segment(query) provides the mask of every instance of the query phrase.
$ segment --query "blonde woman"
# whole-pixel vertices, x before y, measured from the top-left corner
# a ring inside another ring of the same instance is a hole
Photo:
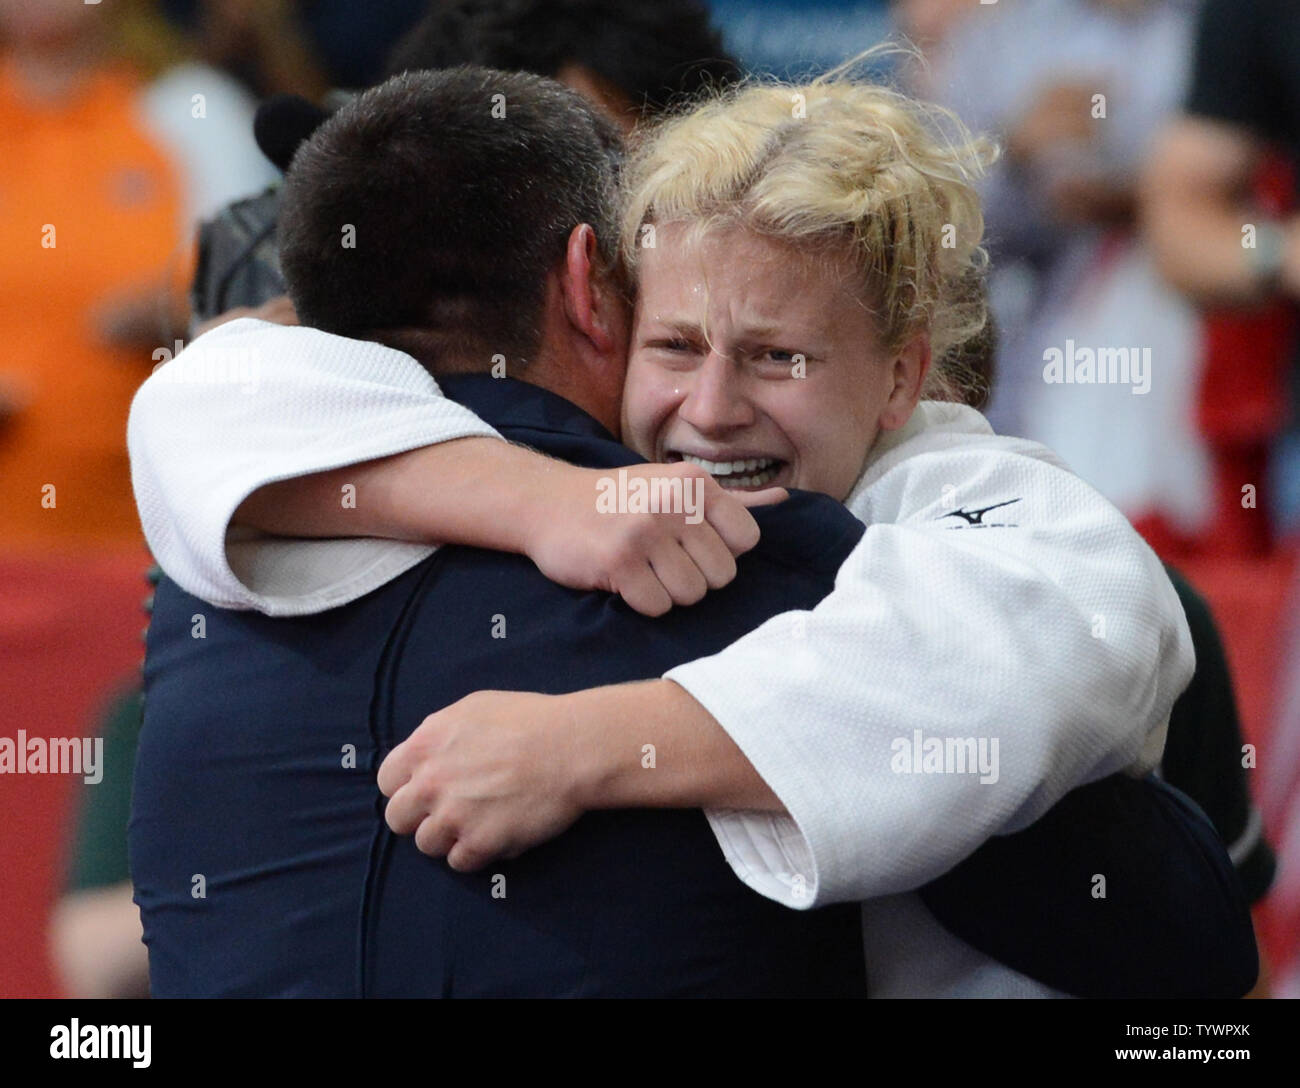
[[[257,388],[152,378],[135,404],[130,438],[145,529],[164,569],[185,588],[219,605],[301,615],[357,598],[429,556],[433,539],[521,550],[566,584],[616,590],[648,613],[691,602],[730,580],[746,542],[737,493],[798,486],[846,501],[868,528],[824,602],[812,611],[778,616],[713,657],[689,663],[656,680],[559,696],[481,692],[428,717],[380,768],[390,826],[468,870],[556,835],[587,808],[652,806],[704,807],[733,871],[758,892],[795,908],[863,899],[872,990],[878,994],[1035,994],[1046,989],[986,959],[942,929],[911,890],[945,872],[991,836],[1027,826],[1073,786],[1123,769],[1142,774],[1158,760],[1169,709],[1193,671],[1187,623],[1159,562],[1118,513],[1039,445],[993,434],[978,412],[947,400],[961,383],[943,361],[983,325],[968,279],[980,261],[981,213],[970,182],[987,154],[952,118],[841,74],[806,85],[749,85],[666,123],[647,136],[626,167],[621,253],[635,291],[622,422],[623,439],[658,464],[631,471],[629,479],[676,479],[702,502],[672,513],[602,513],[603,477],[482,437],[415,449],[491,430],[440,396],[427,371],[399,353],[245,319],[215,330],[171,364],[173,378],[241,352],[276,363]],[[596,251],[588,226],[573,228],[562,275],[581,270]],[[396,540],[307,541],[229,536],[232,525],[303,536],[388,536]],[[958,748],[973,754],[969,767],[944,764]],[[339,509],[341,485],[366,499]],[[294,298],[309,324],[311,299]]]

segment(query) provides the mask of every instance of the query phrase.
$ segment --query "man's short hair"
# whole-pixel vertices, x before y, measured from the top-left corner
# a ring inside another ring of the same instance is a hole
[[[656,115],[682,97],[740,79],[740,66],[726,52],[707,5],[697,0],[435,0],[425,18],[396,46],[388,61],[389,74],[428,68],[442,68],[468,61],[486,66],[556,77],[568,64],[583,67],[614,85],[638,111]]]
[[[379,340],[412,353],[431,369],[446,359],[460,369],[481,356],[484,370],[498,352],[516,365],[537,351],[546,276],[562,260],[572,227],[585,222],[594,227],[607,268],[613,269],[619,134],[577,95],[550,80],[527,74],[461,66],[455,69],[406,73],[367,91],[338,111],[298,150],[286,178],[280,225],[281,260],[289,293],[302,323],[336,334]]]

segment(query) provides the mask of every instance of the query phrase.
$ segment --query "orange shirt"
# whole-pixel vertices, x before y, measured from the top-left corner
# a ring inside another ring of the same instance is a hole
[[[0,392],[17,389],[19,413],[0,421],[0,545],[119,544],[141,539],[131,490],[125,440],[126,419],[132,394],[154,364],[150,351],[127,351],[104,344],[93,323],[97,306],[127,290],[165,279],[181,248],[180,185],[174,167],[136,119],[136,82],[128,73],[105,69],[92,75],[71,98],[55,103],[36,102],[24,95],[10,66],[0,66]]]

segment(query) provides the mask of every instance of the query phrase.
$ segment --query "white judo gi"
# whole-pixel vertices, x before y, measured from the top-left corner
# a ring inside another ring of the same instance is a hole
[[[780,614],[714,656],[681,665],[668,673],[714,715],[784,804],[788,814],[708,811],[718,843],[737,876],[756,891],[795,909],[861,899],[872,996],[1035,995],[1051,991],[978,953],[939,926],[912,891],[945,872],[989,838],[1030,825],[1072,787],[1116,772],[1145,773],[1158,763],[1171,706],[1191,678],[1195,658],[1183,610],[1158,559],[1118,511],[1037,443],[994,435],[980,413],[963,406],[923,401],[905,428],[881,436],[847,505],[868,528],[839,572],[834,590],[815,610]],[[230,517],[246,496],[268,483],[494,430],[441,394],[434,379],[411,357],[379,345],[246,319],[213,330],[155,373],[137,394],[128,426],[133,479],[146,537],[160,566],[184,589],[216,605],[280,615],[310,614],[356,599],[428,557],[432,547],[380,540],[286,540],[230,531]]]

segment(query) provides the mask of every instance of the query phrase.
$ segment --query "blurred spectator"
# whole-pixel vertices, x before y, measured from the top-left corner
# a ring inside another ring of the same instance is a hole
[[[424,19],[395,50],[386,69],[389,75],[408,69],[438,69],[466,63],[551,77],[577,91],[627,131],[641,116],[659,113],[679,98],[738,78],[739,66],[725,53],[719,33],[712,27],[706,6],[697,0],[663,0],[650,6],[638,0],[435,0]]]
[[[198,53],[206,62],[237,77],[257,98],[277,93],[297,93],[316,100],[337,82],[324,68],[312,43],[302,4],[292,0],[163,0],[162,9],[187,38],[197,43]],[[370,36],[363,21],[370,16],[372,26],[384,27],[383,15],[394,6],[373,1],[366,5],[349,5],[353,10],[353,47],[363,54]],[[402,30],[409,22],[392,29],[379,54]],[[404,7],[418,9],[421,0],[406,0]]]
[[[0,0],[0,130],[5,133],[5,154],[0,164],[0,305],[0,382],[11,407],[0,434],[0,541],[37,545],[53,542],[120,542],[140,538],[123,438],[130,396],[147,371],[149,356],[134,339],[143,318],[166,310],[164,287],[181,235],[183,187],[179,172],[140,119],[142,81],[138,71],[111,54],[116,17],[106,5],[29,3],[25,0]]]
[[[972,14],[977,6],[969,0],[892,0],[891,11],[895,27],[905,41],[917,50],[917,56],[903,59],[900,74],[912,93],[925,100],[941,99],[947,92],[947,78],[941,66],[948,55],[944,47],[962,22]]]
[[[1207,0],[1197,35],[1194,75],[1185,114],[1165,130],[1151,164],[1147,194],[1153,238],[1169,278],[1200,301],[1248,304],[1279,292],[1300,297],[1300,228],[1296,221],[1255,224],[1282,232],[1275,245],[1243,245],[1243,223],[1252,222],[1243,201],[1255,165],[1270,143],[1279,143],[1293,154],[1300,149],[1300,10],[1286,0]]]
[[[1157,516],[1180,533],[1195,533],[1206,525],[1207,456],[1192,423],[1201,335],[1196,314],[1160,280],[1136,230],[1136,182],[1149,139],[1181,101],[1187,74],[1195,8],[1182,0],[1040,0],[975,7],[954,23],[950,12],[920,23],[926,35],[943,35],[929,73],[935,92],[973,127],[999,137],[1006,152],[984,185],[986,223],[994,270],[990,290],[1005,344],[999,359],[999,384],[986,411],[996,430],[1041,440],[1136,521]],[[1080,360],[1093,356],[1095,369],[1073,370],[1076,349]],[[899,18],[916,20],[917,4],[903,3]],[[1060,380],[1045,367],[1059,357],[1064,364]]]
[[[255,101],[232,79],[192,59],[149,0],[110,0],[102,4],[43,4],[0,0],[0,117],[8,153],[0,167],[0,190],[8,213],[0,225],[0,335],[5,345],[0,380],[0,539],[29,546],[46,542],[119,544],[139,537],[123,440],[126,407],[160,347],[168,350],[185,326],[184,282],[190,274],[189,239],[194,224],[236,197],[264,187],[275,175],[250,138]]]
[[[159,143],[181,173],[183,235],[187,241],[198,224],[231,201],[265,188],[280,176],[259,149],[251,131],[257,100],[237,79],[201,58],[201,46],[174,32],[162,16],[157,0],[112,0],[108,12],[114,50],[121,62],[130,64],[144,81],[139,100],[139,116],[148,134]],[[142,340],[152,348],[167,330],[155,319],[149,321]],[[172,328],[183,324],[183,308],[170,315]],[[178,293],[173,300],[178,308],[184,304]],[[186,259],[178,273],[190,271]]]
[[[1251,312],[1258,335],[1253,342],[1236,335],[1218,359],[1235,395],[1222,398],[1223,382],[1208,383],[1202,415],[1212,420],[1223,447],[1223,504],[1237,507],[1238,516],[1255,524],[1260,548],[1268,543],[1262,511],[1269,510],[1284,530],[1300,528],[1300,431],[1297,427],[1295,345],[1292,333],[1294,303],[1300,296],[1300,218],[1287,210],[1295,204],[1295,157],[1300,145],[1300,10],[1285,0],[1208,0],[1201,15],[1192,84],[1184,114],[1162,134],[1148,171],[1144,208],[1155,250],[1170,281],[1203,306],[1233,306]],[[1288,200],[1255,183],[1263,168],[1278,154],[1290,160],[1283,182]],[[1255,513],[1241,514],[1241,492],[1247,483],[1260,492]],[[1266,475],[1266,448],[1287,418],[1271,475]],[[1291,356],[1289,397],[1281,367],[1280,350]]]

